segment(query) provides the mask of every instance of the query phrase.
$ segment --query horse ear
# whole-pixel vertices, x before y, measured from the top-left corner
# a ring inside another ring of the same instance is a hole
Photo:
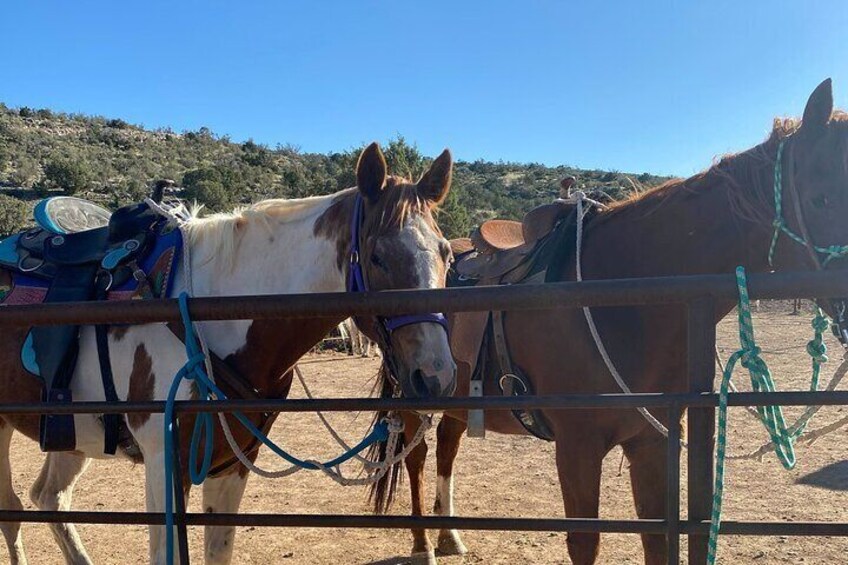
[[[833,109],[832,81],[829,77],[819,85],[812,93],[807,103],[803,116],[801,127],[802,131],[811,132],[815,132],[819,131],[825,127],[830,119]]]
[[[450,187],[452,176],[452,157],[449,150],[445,149],[435,160],[417,183],[417,191],[420,196],[432,204],[437,205],[443,202],[447,196]]]
[[[387,173],[387,165],[382,152],[377,142],[373,142],[364,149],[359,158],[356,171],[357,186],[359,190],[365,198],[372,202],[378,200],[386,185]]]

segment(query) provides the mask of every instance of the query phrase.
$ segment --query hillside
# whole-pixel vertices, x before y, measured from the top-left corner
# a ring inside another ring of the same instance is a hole
[[[206,129],[177,133],[167,129],[147,130],[120,120],[23,108],[0,106],[0,234],[8,234],[24,225],[31,205],[46,194],[77,194],[113,207],[145,197],[153,180],[171,178],[181,186],[180,196],[205,204],[210,210],[220,210],[268,197],[298,197],[332,192],[354,184],[354,167],[360,147],[329,154],[304,153],[291,146],[268,147],[251,142],[235,143]],[[666,179],[648,174],[629,175],[613,171],[585,170],[529,164],[458,161],[455,168],[453,189],[438,220],[449,237],[465,235],[474,224],[493,216],[516,218],[528,209],[557,197],[559,181],[569,174],[578,177],[578,186],[587,191],[602,191],[616,199],[637,187],[650,187]],[[430,161],[401,136],[383,144],[392,172],[416,178]]]

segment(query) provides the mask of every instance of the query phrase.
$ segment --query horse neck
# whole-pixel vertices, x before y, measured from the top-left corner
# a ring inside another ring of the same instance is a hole
[[[282,216],[250,217],[236,225],[235,252],[229,257],[226,242],[214,237],[194,237],[191,250],[192,285],[194,296],[214,296],[292,294],[323,292],[341,292],[345,290],[343,269],[337,258],[339,249],[349,243],[349,236],[345,230],[336,230],[335,239],[322,236],[315,228],[316,223],[337,199],[330,197],[316,198],[310,209],[297,211],[296,219]],[[284,396],[291,381],[283,375],[343,319],[316,318],[309,319],[267,320],[216,322],[204,325],[204,331],[211,350],[221,357],[266,397]]]
[[[708,172],[654,191],[600,214],[587,228],[583,254],[585,278],[619,278],[730,273],[740,264],[753,272],[764,272],[770,269],[767,258],[771,237],[769,214],[774,213],[770,203],[772,164],[763,158],[767,148],[759,147],[748,152],[726,159]]]
[[[267,218],[252,218],[235,227],[237,232],[231,251],[227,243],[213,237],[199,237],[191,245],[191,264],[194,296],[258,295],[345,291],[344,276],[336,258],[337,243],[314,233],[315,222],[332,202],[330,198],[321,198],[308,212],[302,213],[295,219],[276,218],[270,213]]]

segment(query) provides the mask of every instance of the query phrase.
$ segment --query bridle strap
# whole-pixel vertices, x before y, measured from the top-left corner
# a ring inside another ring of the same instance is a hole
[[[848,245],[831,245],[827,247],[821,247],[814,244],[811,237],[803,210],[800,197],[794,182],[794,175],[791,175],[787,187],[793,207],[800,235],[793,232],[786,224],[782,210],[783,172],[783,157],[786,139],[779,142],[775,162],[774,179],[775,218],[773,222],[774,231],[768,255],[768,261],[770,266],[774,267],[774,256],[778,239],[781,232],[796,242],[803,245],[808,252],[816,269],[820,271],[825,269],[831,260],[848,256]],[[844,346],[848,346],[848,320],[846,320],[846,300],[830,300],[836,316],[833,322],[833,332]],[[820,255],[826,255],[823,262]]]
[[[831,245],[827,247],[822,247],[814,244],[809,236],[801,211],[800,201],[796,203],[797,207],[799,224],[805,235],[801,236],[792,231],[787,225],[783,216],[782,205],[783,179],[783,155],[786,139],[780,141],[777,151],[774,170],[774,191],[775,217],[772,223],[774,230],[768,254],[768,262],[770,266],[774,266],[774,256],[779,237],[782,232],[795,242],[803,245],[816,254],[826,255],[821,265],[823,269],[831,260],[848,256],[848,245]],[[792,194],[799,200],[797,193]],[[815,261],[819,261],[818,255]]]
[[[361,194],[356,193],[353,212],[351,216],[350,233],[351,240],[347,281],[347,292],[368,292],[368,286],[362,265],[361,250],[361,228],[364,212],[364,200]],[[391,337],[394,331],[403,327],[420,323],[437,323],[448,333],[448,323],[443,313],[426,313],[386,317],[378,316],[377,332],[383,342],[382,345],[386,353],[387,358],[391,358]],[[393,361],[389,360],[391,372],[394,373]]]
[[[794,175],[790,174],[787,187],[793,206],[798,227],[806,249],[811,258],[816,269],[820,271],[824,269],[822,262],[812,243],[812,239],[809,232],[805,216],[801,204],[801,200],[794,182]],[[789,163],[793,163],[790,158]]]

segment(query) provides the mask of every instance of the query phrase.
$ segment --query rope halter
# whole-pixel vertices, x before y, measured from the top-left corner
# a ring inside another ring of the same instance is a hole
[[[774,267],[774,256],[778,240],[781,233],[798,243],[812,250],[816,254],[823,255],[825,259],[818,264],[822,268],[826,267],[831,261],[848,255],[848,245],[839,245],[819,246],[791,230],[788,226],[782,211],[783,185],[783,155],[786,139],[780,141],[778,146],[774,169],[774,195],[775,217],[772,223],[774,230],[768,254],[768,262],[770,266]],[[799,208],[796,220],[803,227],[805,223],[804,217]],[[801,230],[807,232],[806,228]]]

